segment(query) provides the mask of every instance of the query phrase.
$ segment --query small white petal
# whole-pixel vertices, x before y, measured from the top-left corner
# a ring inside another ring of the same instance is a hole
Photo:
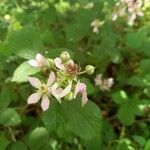
[[[31,95],[30,96],[27,101],[28,104],[32,104],[36,103],[40,100],[41,96],[41,93],[37,92],[38,93],[35,93]]]
[[[59,88],[58,89],[58,84],[56,82],[51,88],[52,95],[58,100],[60,99],[60,90],[58,90]]]
[[[38,62],[36,60],[32,59],[28,61],[29,64],[34,67],[40,67]]]
[[[43,95],[41,105],[41,109],[42,107],[43,111],[46,111],[49,107],[50,101],[47,95]]]
[[[54,59],[55,66],[60,69],[63,70],[65,70],[65,67],[63,63],[62,65],[62,60],[61,59],[57,57],[57,58]]]
[[[53,72],[51,72],[48,79],[47,85],[49,86],[53,84],[55,80],[56,76],[55,78],[55,73]]]
[[[61,98],[65,96],[70,92],[72,87],[72,83],[70,83],[62,92],[60,95],[60,99]]]
[[[36,88],[40,88],[41,87],[41,83],[39,79],[34,77],[29,77],[29,80],[30,84]]]
[[[36,60],[42,65],[45,61],[45,57],[42,55],[38,53],[36,56]]]

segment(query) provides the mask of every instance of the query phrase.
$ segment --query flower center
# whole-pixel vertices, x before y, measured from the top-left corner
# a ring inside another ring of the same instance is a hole
[[[42,93],[48,95],[49,93],[49,89],[47,85],[46,84],[42,84],[40,90]]]
[[[74,76],[78,75],[79,71],[80,73],[80,67],[76,64],[72,64],[70,63],[65,65],[67,75],[68,73],[69,75],[74,77]]]

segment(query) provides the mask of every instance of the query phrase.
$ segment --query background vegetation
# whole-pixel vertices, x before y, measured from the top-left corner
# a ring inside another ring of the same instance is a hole
[[[115,9],[116,0],[67,0],[69,1],[60,0],[2,0],[0,3],[0,150],[29,150],[80,150],[84,149],[91,150],[143,150],[150,150],[150,54],[150,4],[142,5],[142,9],[144,16],[136,18],[133,25],[128,25],[126,17],[119,18],[115,21],[112,21],[112,14]],[[43,113],[39,105],[27,105],[27,98],[32,92],[31,86],[25,82],[28,75],[34,74],[36,71],[29,67],[26,61],[29,59],[34,58],[37,53],[41,53],[46,56],[53,58],[59,56],[64,49],[70,52],[74,60],[78,62],[83,67],[90,64],[96,67],[95,73],[91,76],[84,76],[83,80],[87,83],[89,101],[85,107],[81,108],[76,101],[72,101],[67,104],[58,105],[56,102],[52,103],[50,109]],[[94,82],[95,76],[101,72],[105,78],[113,77],[114,84],[110,91],[103,91],[96,87]],[[100,26],[98,26],[98,33],[95,33],[91,24],[96,19],[102,21]]]

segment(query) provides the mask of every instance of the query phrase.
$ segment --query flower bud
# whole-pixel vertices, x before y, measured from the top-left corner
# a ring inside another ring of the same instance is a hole
[[[68,61],[70,58],[70,56],[68,52],[66,51],[65,51],[61,53],[60,57],[64,63],[65,62]]]
[[[47,64],[51,69],[54,65],[54,60],[52,59],[47,59]]]
[[[65,98],[66,101],[72,101],[74,99],[74,95],[73,92],[69,92],[69,93]]]
[[[85,68],[85,70],[88,75],[92,75],[94,73],[95,67],[91,65],[87,65]]]

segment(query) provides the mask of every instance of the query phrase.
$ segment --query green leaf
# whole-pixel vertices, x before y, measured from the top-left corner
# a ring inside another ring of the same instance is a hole
[[[21,141],[17,141],[15,142],[10,144],[6,149],[7,150],[28,150],[28,147]]]
[[[127,84],[130,85],[138,87],[144,87],[147,85],[143,82],[143,78],[138,76],[133,76],[127,80]]]
[[[150,148],[150,139],[148,139],[145,145],[144,150],[149,150]]]
[[[100,134],[101,124],[101,113],[98,107],[93,103],[89,101],[84,107],[81,106],[81,102],[77,100],[73,100],[75,101],[67,102],[63,102],[60,104],[57,102],[53,102],[53,104],[51,104],[51,108],[48,111],[44,112],[43,116],[42,118],[45,125],[48,129],[50,131],[55,131],[60,127],[64,127],[66,131],[75,134],[76,136],[80,136],[82,138],[89,139],[99,135]]]
[[[125,91],[121,90],[119,91],[118,91],[112,94],[112,98],[115,103],[120,104],[121,104],[127,101],[128,97],[128,96]]]
[[[29,64],[27,61],[23,63],[15,70],[12,80],[13,81],[20,82],[24,82],[28,81],[29,74],[30,75],[32,75],[40,71],[38,70],[40,69],[35,68],[30,65]]]
[[[149,70],[150,64],[150,59],[143,59],[140,63],[140,67],[143,73],[149,73],[150,75],[150,68]]]
[[[104,142],[108,143],[112,141],[113,139],[114,141],[116,137],[117,137],[115,133],[114,129],[111,125],[110,123],[103,119],[102,122],[101,137],[102,138]]]
[[[46,145],[47,143],[48,145],[49,139],[49,134],[46,128],[42,127],[37,127],[37,128],[33,130],[29,136],[28,143],[29,147],[33,150],[38,150],[42,149],[42,147]]]
[[[6,109],[4,111],[0,112],[0,124],[7,125],[17,125],[21,123],[21,119],[19,115],[14,109],[10,108]]]
[[[102,147],[102,141],[100,137],[94,137],[96,138],[92,138],[91,140],[84,141],[84,144],[86,148],[86,150],[100,150]]]
[[[2,137],[0,137],[0,149],[2,150],[6,150],[7,145],[10,143],[6,138]]]
[[[62,105],[57,102],[54,101],[57,101],[52,99],[51,102],[51,108],[45,112],[43,114],[42,119],[44,123],[44,124],[47,128],[50,131],[54,131],[58,129],[59,127],[64,126],[67,121],[67,116],[65,116],[65,111],[67,110],[63,110],[65,109],[61,106],[65,104],[62,104]]]
[[[137,100],[129,99],[128,101],[122,104],[118,112],[118,117],[122,124],[127,126],[132,124],[133,123],[135,119],[135,115],[139,112],[138,105],[139,102]]]
[[[136,142],[142,147],[145,145],[146,141],[144,137],[138,135],[134,135],[133,138],[135,142]]]
[[[8,39],[8,45],[11,52],[12,53],[24,58],[29,59],[34,57],[36,53],[40,52],[41,50],[42,52],[43,46],[43,45],[40,33],[33,27],[26,27],[21,30],[15,32],[10,35]]]
[[[124,138],[120,140],[119,139],[119,144],[117,146],[117,150],[135,150],[131,145],[131,141],[128,139]]]
[[[0,109],[8,107],[11,101],[11,94],[9,90],[5,88],[4,90],[4,87],[0,93]]]
[[[88,94],[92,94],[95,93],[96,89],[96,87],[92,84],[90,80],[86,78],[82,78],[81,81],[82,82],[86,84],[87,86],[87,92]]]
[[[144,30],[138,30],[140,31],[129,32],[126,37],[126,39],[128,46],[130,46],[132,48],[139,48],[142,44],[147,38],[147,32]]]

